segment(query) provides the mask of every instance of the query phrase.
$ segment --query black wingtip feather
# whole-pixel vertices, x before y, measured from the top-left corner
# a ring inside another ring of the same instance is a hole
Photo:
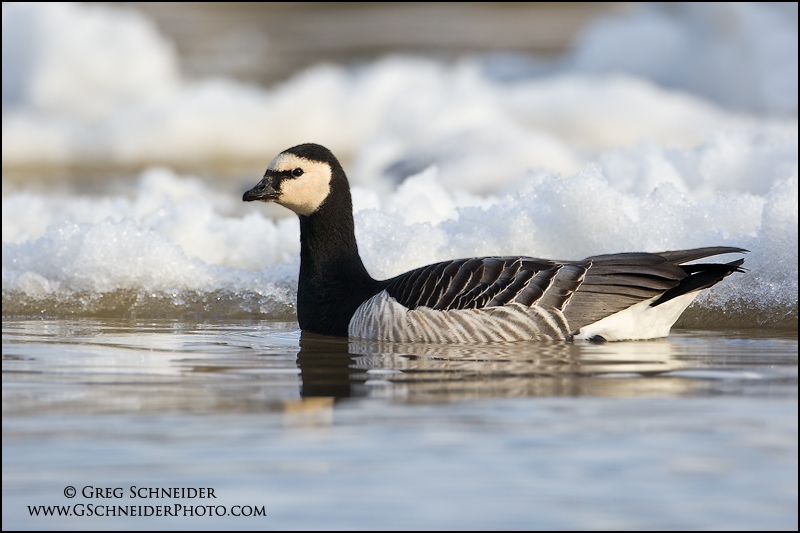
[[[740,259],[729,263],[721,264],[699,264],[680,266],[685,270],[688,275],[675,287],[667,291],[663,294],[651,304],[652,308],[656,306],[688,293],[708,288],[714,285],[730,274],[736,272],[742,273],[746,271],[741,266],[745,259]]]

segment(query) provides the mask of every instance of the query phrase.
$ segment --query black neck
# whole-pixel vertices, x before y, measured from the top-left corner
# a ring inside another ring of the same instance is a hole
[[[298,291],[298,320],[302,330],[327,335],[346,336],[350,318],[361,303],[379,291],[380,284],[368,274],[359,256],[355,235],[349,187],[344,177],[334,176],[329,195],[317,211],[308,216],[300,216],[301,261]]]

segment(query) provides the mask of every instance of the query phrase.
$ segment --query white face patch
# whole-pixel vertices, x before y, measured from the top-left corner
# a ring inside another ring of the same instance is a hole
[[[282,180],[279,191],[280,195],[276,202],[300,215],[306,216],[315,212],[327,197],[330,192],[330,185],[332,174],[330,166],[326,163],[308,160],[289,153],[280,154],[270,163],[268,170],[280,172],[291,172],[298,168],[303,170],[303,175]]]

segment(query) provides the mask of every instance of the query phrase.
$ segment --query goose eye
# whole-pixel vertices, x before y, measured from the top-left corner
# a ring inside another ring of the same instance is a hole
[[[291,172],[294,177],[298,177],[302,175],[303,175],[304,171],[300,168],[296,168]]]

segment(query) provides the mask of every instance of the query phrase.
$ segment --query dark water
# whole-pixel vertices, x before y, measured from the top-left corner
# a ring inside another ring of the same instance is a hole
[[[386,344],[300,336],[295,323],[260,322],[192,323],[170,321],[10,320],[3,321],[3,528],[15,529],[54,528],[243,528],[247,529],[446,528],[752,528],[797,529],[797,333],[681,331],[658,341],[597,344],[527,343],[467,347]],[[87,516],[90,504],[106,515],[110,506],[145,506],[140,510],[211,505],[212,516]],[[130,498],[130,487],[213,487],[214,499]],[[72,505],[72,517],[31,517],[29,506]],[[123,498],[85,498],[84,487],[115,488]],[[232,516],[257,509],[267,516]],[[66,486],[76,487],[77,497],[65,498]]]
[[[309,66],[323,62],[350,64],[367,61],[386,54],[408,54],[441,57],[457,57],[466,53],[518,53],[554,56],[565,52],[582,29],[598,16],[633,11],[635,6],[623,3],[603,2],[551,3],[464,3],[442,2],[405,3],[365,2],[353,3],[335,2],[227,3],[131,3],[125,6],[145,14],[175,45],[184,73],[191,77],[223,76],[263,84],[273,83]]]

